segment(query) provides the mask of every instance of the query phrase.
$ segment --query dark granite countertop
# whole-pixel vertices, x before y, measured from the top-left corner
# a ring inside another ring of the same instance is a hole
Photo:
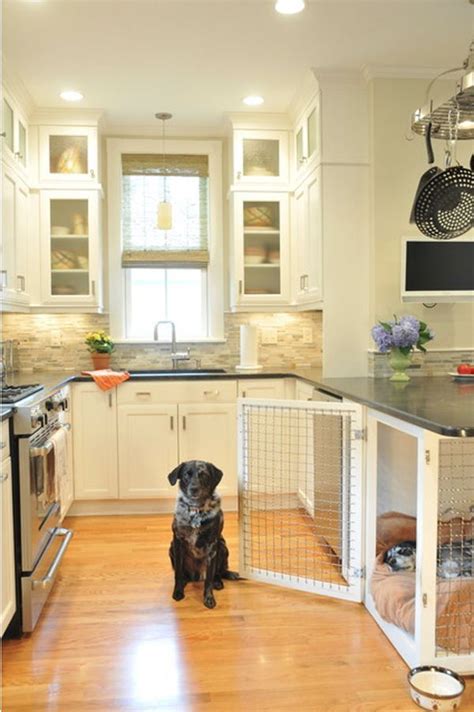
[[[13,412],[12,408],[8,406],[0,406],[0,421],[3,421],[2,422],[12,416]]]
[[[177,372],[162,374],[132,375],[132,380],[198,380],[297,377],[316,387],[322,388],[330,393],[368,406],[374,409],[439,434],[458,437],[474,437],[474,383],[454,382],[448,375],[441,377],[415,377],[408,383],[393,383],[386,379],[360,378],[323,378],[321,368],[286,368],[239,372],[234,369],[226,369],[226,373],[181,373]],[[12,385],[30,383],[42,383],[45,389],[37,395],[43,397],[49,392],[71,381],[89,381],[90,377],[68,371],[36,371],[18,373],[8,379]]]

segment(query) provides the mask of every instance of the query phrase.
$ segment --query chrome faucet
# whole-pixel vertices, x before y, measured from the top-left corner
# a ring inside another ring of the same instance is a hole
[[[176,328],[174,322],[166,320],[164,321],[159,321],[155,324],[154,331],[154,341],[159,342],[159,327],[166,324],[171,326],[171,357],[173,369],[178,369],[180,361],[190,361],[190,348],[183,352],[178,352],[176,342]]]

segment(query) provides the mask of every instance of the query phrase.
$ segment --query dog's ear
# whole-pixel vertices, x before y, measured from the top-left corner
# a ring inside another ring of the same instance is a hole
[[[214,465],[211,463],[207,463],[207,466],[212,476],[212,480],[214,488],[217,487],[223,476],[223,472]]]
[[[173,470],[169,473],[168,478],[170,484],[174,486],[176,483],[178,479],[180,479],[184,465],[186,463],[182,463],[179,465]]]

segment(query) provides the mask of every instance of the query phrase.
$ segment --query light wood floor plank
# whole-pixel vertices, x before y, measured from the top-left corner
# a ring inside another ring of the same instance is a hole
[[[168,556],[171,518],[167,515],[147,516],[70,518],[67,523],[76,533],[35,634],[3,643],[3,711],[8,712],[123,712],[127,711],[200,712],[287,712],[296,708],[318,712],[407,712],[418,709],[410,702],[405,684],[406,666],[362,606],[248,581],[226,582],[225,590],[216,592],[218,607],[210,612],[202,604],[202,585],[188,585],[185,599],[177,604],[171,599],[172,577]],[[226,516],[225,535],[231,551],[231,567],[238,568],[237,519],[231,514]],[[474,684],[470,679],[462,710],[474,710]]]

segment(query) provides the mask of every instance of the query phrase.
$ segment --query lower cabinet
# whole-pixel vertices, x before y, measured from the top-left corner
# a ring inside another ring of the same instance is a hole
[[[117,437],[116,390],[103,392],[93,383],[79,383],[74,386],[72,399],[73,405],[74,483],[74,495],[76,499],[106,499],[118,497],[117,460]]]
[[[11,469],[11,459],[8,457],[1,462],[0,483],[0,496],[1,500],[0,504],[2,533],[1,553],[2,557],[2,587],[1,610],[1,635],[3,635],[16,610],[15,579],[14,545],[13,528],[12,492]]]
[[[244,379],[239,381],[238,394],[240,398],[273,399],[283,399],[286,397],[285,386],[285,379],[275,379],[267,378],[265,379]]]
[[[119,498],[175,497],[175,492],[168,482],[167,475],[181,461],[196,459],[209,461],[224,471],[224,478],[218,488],[221,494],[237,494],[236,443],[236,404],[204,403],[193,404],[119,405],[118,410]]]
[[[210,461],[225,473],[218,490],[221,494],[235,496],[237,492],[237,432],[236,381],[208,382],[201,381],[189,383],[151,382],[143,383],[129,382],[111,391],[103,392],[93,383],[78,383],[73,386],[73,418],[74,498],[80,500],[174,498],[176,493],[169,483],[167,477],[170,471],[182,461],[193,459]],[[238,384],[239,397],[282,399],[289,397],[288,386],[293,379],[242,379]]]
[[[159,405],[119,405],[118,410],[119,476],[119,498],[171,497],[173,491],[166,477],[178,462],[177,415],[177,404]]]
[[[180,461],[196,459],[210,462],[223,471],[224,475],[218,487],[220,495],[237,495],[237,433],[236,404],[208,403],[199,404],[179,405],[179,457]]]

